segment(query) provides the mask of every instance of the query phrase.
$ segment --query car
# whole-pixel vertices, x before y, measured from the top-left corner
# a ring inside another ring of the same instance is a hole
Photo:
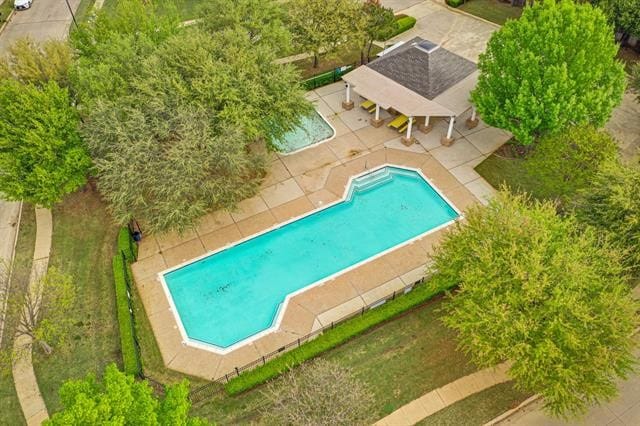
[[[14,0],[14,6],[16,10],[25,10],[30,8],[33,0]]]

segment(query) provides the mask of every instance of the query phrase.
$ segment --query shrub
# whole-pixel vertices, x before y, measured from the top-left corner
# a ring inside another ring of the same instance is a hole
[[[298,365],[344,343],[354,337],[360,335],[374,326],[391,319],[398,315],[424,303],[435,296],[452,287],[429,287],[425,285],[419,285],[414,290],[395,299],[377,308],[366,311],[363,315],[349,320],[337,325],[332,329],[326,331],[315,339],[308,342],[268,362],[264,365],[247,372],[229,381],[225,386],[227,393],[233,396],[270,380]]]
[[[118,253],[124,253],[126,257],[128,262],[134,262],[137,257],[138,245],[132,240],[128,227],[121,227],[118,236],[117,245],[118,249]]]
[[[464,0],[446,0],[446,3],[450,6],[456,8],[463,4],[464,2]]]
[[[124,372],[128,374],[139,375],[141,372],[141,363],[135,341],[134,334],[134,326],[130,312],[126,279],[131,279],[131,272],[128,264],[120,252],[114,256],[112,264],[115,285],[116,303],[122,353]]]
[[[385,41],[394,37],[414,27],[416,23],[416,18],[409,16],[405,16],[395,20],[395,24],[396,28],[386,39],[381,41]]]

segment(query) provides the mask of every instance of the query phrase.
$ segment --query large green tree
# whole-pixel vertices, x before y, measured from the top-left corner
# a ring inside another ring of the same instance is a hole
[[[237,28],[211,34],[194,26],[169,38],[152,54],[138,65],[138,75],[130,79],[130,94],[114,100],[106,99],[96,103],[82,127],[95,161],[99,189],[108,201],[118,222],[125,223],[134,216],[146,225],[146,229],[153,232],[184,229],[195,224],[198,218],[213,209],[232,208],[240,201],[255,194],[264,171],[263,149],[297,122],[299,115],[310,108],[297,84],[297,73],[292,67],[274,64],[275,54],[269,48],[253,49],[249,34]]]
[[[12,78],[23,83],[31,83],[39,86],[53,80],[63,87],[68,87],[68,72],[72,58],[72,53],[69,45],[66,41],[54,40],[49,40],[39,43],[27,38],[23,38],[10,45],[6,56],[0,59],[0,79]]]
[[[478,83],[471,96],[473,102],[487,124],[511,131],[521,144],[529,145],[540,135],[559,130],[569,125],[591,124],[598,127],[606,122],[614,108],[621,100],[625,85],[625,74],[622,66],[616,59],[618,47],[614,40],[613,31],[602,11],[587,4],[576,4],[568,0],[546,0],[524,10],[521,19],[508,21],[503,27],[492,35],[485,52],[481,54],[478,66],[480,71]]]
[[[606,131],[596,129],[590,126],[573,126],[562,131],[542,137],[530,155],[525,162],[525,167],[528,173],[536,182],[536,195],[541,197],[557,199],[564,204],[571,201],[581,189],[587,187],[603,163],[617,158],[618,149],[615,141]]]
[[[63,409],[44,422],[45,425],[134,425],[191,426],[208,424],[204,419],[189,417],[188,382],[184,382],[167,388],[165,397],[159,401],[153,394],[152,388],[145,382],[137,382],[134,378],[119,371],[114,364],[106,366],[102,383],[98,382],[93,375],[88,375],[85,379],[68,381],[63,384],[59,391]]]
[[[635,277],[640,276],[640,170],[637,165],[623,165],[617,162],[606,162],[588,186],[581,191],[580,202],[577,202],[576,215],[580,221],[605,231],[611,240],[621,248],[625,265]]]
[[[636,0],[593,0],[592,3],[602,8],[602,9],[609,18],[615,29],[621,33],[621,41],[624,43],[632,36],[640,37],[640,6]]]
[[[632,299],[618,252],[597,236],[593,229],[583,229],[571,218],[564,219],[557,216],[553,203],[530,202],[526,196],[502,192],[485,207],[479,206],[469,209],[464,220],[447,234],[435,254],[434,275],[429,284],[437,288],[458,285],[458,291],[450,297],[446,307],[445,324],[457,332],[460,347],[481,367],[493,366],[505,361],[511,361],[509,373],[519,388],[543,395],[546,409],[555,415],[568,415],[580,412],[591,404],[610,399],[617,394],[616,379],[631,373],[634,363],[632,332],[639,322],[636,315],[637,303]]]
[[[312,54],[314,59],[314,67],[317,67],[320,54],[331,55],[342,48],[347,48],[354,45],[354,41],[362,38],[363,21],[367,19],[362,6],[362,2],[358,0],[328,0],[324,1],[310,0],[292,0],[288,3],[289,13],[289,20],[295,46],[304,52]]]
[[[68,91],[60,87],[53,80],[43,84],[41,88],[31,84],[26,85],[14,80],[0,80],[0,162],[0,191],[12,200],[23,200],[49,208],[65,195],[74,191],[85,183],[91,161],[78,131],[79,118],[77,112],[71,103]]]
[[[377,1],[366,1],[363,5],[363,10],[365,18],[358,21],[364,26],[359,33],[362,37],[361,48],[361,63],[366,63],[370,56],[374,40],[387,40],[393,33],[395,29],[395,17],[393,9],[385,7]]]

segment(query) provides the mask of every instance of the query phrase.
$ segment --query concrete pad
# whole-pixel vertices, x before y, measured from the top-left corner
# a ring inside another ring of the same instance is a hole
[[[363,294],[391,280],[397,276],[388,263],[382,258],[378,258],[366,263],[355,269],[347,272],[341,276],[349,280],[351,284],[359,294]]]
[[[214,251],[226,246],[243,238],[236,224],[232,224],[199,237],[207,251]]]
[[[52,220],[52,212],[48,209],[40,208],[36,208],[35,211],[37,227],[37,232],[34,247],[33,259],[35,260],[48,258],[51,250],[52,238],[52,229],[53,225]]]
[[[155,254],[159,253],[160,249],[157,241],[155,237],[150,236],[148,237],[144,237],[138,244],[138,259],[143,259],[151,256]]]
[[[464,398],[463,395],[455,384],[457,382],[453,382],[437,389],[436,391],[442,400],[447,406],[452,404]]]
[[[244,220],[237,222],[236,224],[239,230],[243,237],[248,237],[263,231],[271,227],[277,223],[275,218],[270,211],[264,211],[266,212],[259,213]]]
[[[386,156],[388,164],[393,164],[397,165],[410,167],[417,168],[431,158],[424,151],[418,152],[413,152],[389,148],[386,151]]]
[[[297,341],[297,337],[295,337],[290,333],[282,331],[274,331],[254,341],[253,344],[261,356],[266,356],[276,351],[293,342]],[[272,358],[269,358],[264,361],[267,361]]]
[[[290,333],[290,342],[301,336],[304,336],[310,333],[313,327],[314,322],[316,319],[315,315],[310,311],[292,299],[290,299],[283,314],[280,326],[280,330]]]
[[[345,168],[351,172],[353,176],[363,172],[367,170],[373,169],[387,163],[386,149],[383,147],[372,152],[366,154],[357,158],[344,163]]]
[[[264,188],[289,179],[291,175],[284,164],[280,159],[278,159],[270,163],[267,173],[266,177],[262,183],[262,187]]]
[[[174,247],[184,243],[185,242],[197,238],[198,234],[197,236],[195,229],[187,229],[181,233],[177,232],[171,232],[159,235],[156,238],[162,252],[172,247]]]
[[[197,238],[163,251],[163,256],[168,267],[172,267],[180,264],[197,257],[203,255],[206,251],[200,239]]]
[[[436,160],[431,158],[420,165],[420,168],[425,175],[431,182],[434,185],[441,191],[445,192],[461,185],[461,183],[445,168]]]
[[[324,188],[327,178],[333,167],[340,164],[337,160],[334,162],[312,170],[306,171],[294,178],[302,190],[306,193],[316,192]]]
[[[328,146],[340,160],[349,159],[368,152],[367,148],[358,138],[354,133],[349,133],[338,137],[326,143]]]
[[[238,222],[256,214],[266,211],[268,208],[266,204],[262,198],[258,195],[253,197],[242,201],[237,205],[237,210],[230,213],[234,221]]]
[[[431,233],[423,237],[417,241],[426,254],[425,261],[433,254],[435,247],[437,247],[447,231],[445,228],[436,232]],[[418,268],[423,267],[423,265],[419,265]]]
[[[427,413],[423,406],[420,402],[414,400],[399,409],[400,414],[404,419],[407,423],[406,424],[412,425],[418,422],[427,416]]]
[[[317,317],[320,322],[325,326],[329,325],[333,322],[338,322],[347,316],[351,314],[355,313],[359,311],[365,306],[362,298],[358,296],[340,305],[326,311],[322,313]]]
[[[465,186],[461,186],[454,189],[447,191],[446,195],[448,200],[459,210],[464,213],[470,207],[477,204],[479,201]]]
[[[168,365],[169,368],[190,375],[197,375],[211,379],[215,377],[218,368],[221,361],[222,357],[216,354],[191,347],[185,346],[178,352]]]
[[[314,90],[307,92],[304,96],[306,100],[311,101],[313,101],[319,99],[320,97]]]
[[[323,99],[320,98],[313,101],[313,105],[316,110],[322,115],[326,117],[336,116],[334,111]]]
[[[159,312],[170,310],[170,305],[161,283],[156,279],[149,278],[142,281],[136,282],[136,289],[138,293],[143,301],[144,306],[147,317],[151,317]]]
[[[261,196],[269,208],[273,208],[280,205],[305,195],[302,190],[293,178],[290,178],[286,180],[269,187],[265,188],[261,191]]]
[[[340,136],[351,132],[349,128],[346,125],[340,118],[338,115],[332,115],[328,116],[325,116],[325,117],[333,127],[336,133],[336,136]]]
[[[396,275],[399,276],[424,264],[427,260],[427,256],[421,245],[417,242],[413,242],[413,243],[406,245],[387,254],[382,257],[390,266]]]
[[[479,178],[464,185],[480,202],[484,204],[488,204],[488,201],[495,195],[496,191],[493,187],[486,182],[483,178]]]
[[[144,259],[140,259],[136,262],[131,265],[133,275],[136,282],[143,280],[150,277],[155,277],[157,273],[168,268],[164,258],[161,254],[157,254],[148,257]]]
[[[409,146],[404,145],[401,140],[401,134],[399,136],[391,140],[384,143],[384,146],[387,148],[403,151],[408,151],[418,153],[426,153],[425,149],[418,143],[415,143]]]
[[[345,110],[342,107],[342,103],[345,99],[345,91],[340,91],[336,92],[322,96],[322,100],[326,103],[334,114],[340,113]]]
[[[306,196],[303,196],[298,198],[274,208],[271,211],[274,216],[278,222],[284,222],[291,219],[302,215],[311,211],[315,209],[315,207],[309,200]]]
[[[283,156],[282,160],[292,176],[297,176],[309,170],[315,169],[335,163],[338,159],[329,148],[324,143],[315,147],[307,149],[291,155]]]
[[[464,136],[480,131],[489,127],[477,114],[476,117],[478,119],[478,123],[475,128],[469,129],[466,124],[467,119],[470,119],[472,110],[469,108],[463,113],[457,117],[454,123],[454,129]]]
[[[441,410],[446,406],[444,402],[436,391],[432,391],[424,395],[416,400],[423,408],[427,417]]]
[[[196,229],[197,235],[202,236],[208,234],[214,231],[225,227],[233,224],[234,222],[229,212],[223,210],[219,210],[212,213],[207,214],[201,218],[198,225]]]
[[[311,313],[318,314],[332,308],[342,304],[358,296],[358,292],[353,287],[347,278],[340,276],[336,277],[336,278],[322,284],[311,288],[293,297],[291,301],[303,307]]]
[[[416,268],[405,273],[400,276],[400,280],[401,279],[405,286],[413,284],[418,281],[422,280],[426,276],[427,265],[421,265]]]
[[[453,145],[448,147],[442,146],[438,148],[431,150],[430,153],[435,158],[445,167],[449,169],[456,167],[469,162],[482,156],[482,153],[475,148],[472,144],[464,139],[456,141]]]
[[[325,184],[325,188],[340,197],[344,195],[349,180],[353,175],[352,171],[348,169],[344,166],[337,166],[332,169],[329,175]]]
[[[395,278],[382,285],[378,286],[367,292],[361,295],[363,300],[366,305],[370,305],[383,299],[392,296],[396,291],[396,295],[402,294],[405,284],[400,278]]]
[[[413,136],[424,149],[428,151],[442,146],[441,141],[442,134],[435,127],[428,133],[424,133],[420,131],[413,132]]]
[[[315,91],[318,95],[322,97],[339,91],[345,92],[345,87],[344,82],[340,81],[338,82],[315,89]]]
[[[258,359],[261,355],[257,350],[254,345],[245,345],[235,350],[221,358],[221,361],[215,374],[215,379],[222,377],[226,374],[231,373],[235,374],[235,368],[243,366]]]
[[[489,154],[493,152],[509,140],[512,137],[501,130],[493,127],[489,127],[469,134],[465,138],[472,144],[483,154]]]
[[[471,165],[477,161],[472,159],[472,161],[459,166],[455,167],[450,170],[451,174],[456,177],[456,178],[460,183],[465,184],[477,179],[481,177],[475,170],[475,165]]]
[[[372,126],[366,126],[359,129],[355,132],[356,135],[365,146],[370,149],[379,146],[384,143],[391,140],[396,139],[398,136],[397,132],[383,125],[383,126],[376,128]]]
[[[341,198],[341,197],[330,191],[323,189],[307,195],[307,197],[313,205],[317,208],[322,207],[335,202]]]
[[[369,122],[371,115],[367,112],[361,108],[354,108],[354,109],[340,113],[339,116],[341,119],[351,131],[356,131],[359,129],[369,126]]]

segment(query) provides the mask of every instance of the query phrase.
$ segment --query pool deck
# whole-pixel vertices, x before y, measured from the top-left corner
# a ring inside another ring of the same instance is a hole
[[[240,203],[236,212],[219,211],[205,216],[197,228],[181,235],[173,234],[145,238],[140,245],[139,258],[132,268],[138,292],[142,300],[166,366],[183,373],[208,379],[217,379],[298,339],[422,278],[430,254],[446,230],[437,231],[298,295],[291,299],[278,330],[223,355],[185,345],[158,276],[159,272],[269,228],[276,224],[304,214],[342,198],[350,177],[385,164],[418,168],[448,200],[463,212],[472,204],[487,201],[494,192],[493,188],[474,171],[474,167],[510,138],[506,132],[480,124],[472,130],[466,129],[463,115],[455,124],[455,143],[449,147],[440,145],[440,138],[446,130],[446,121],[433,120],[434,129],[429,133],[413,132],[418,143],[407,147],[401,143],[400,134],[386,127],[374,128],[369,124],[370,114],[359,108],[344,112],[341,106],[345,85],[337,83],[309,92],[308,97],[336,129],[337,135],[333,140],[291,155],[272,155],[269,172],[258,195]],[[381,115],[388,121],[389,115]]]

